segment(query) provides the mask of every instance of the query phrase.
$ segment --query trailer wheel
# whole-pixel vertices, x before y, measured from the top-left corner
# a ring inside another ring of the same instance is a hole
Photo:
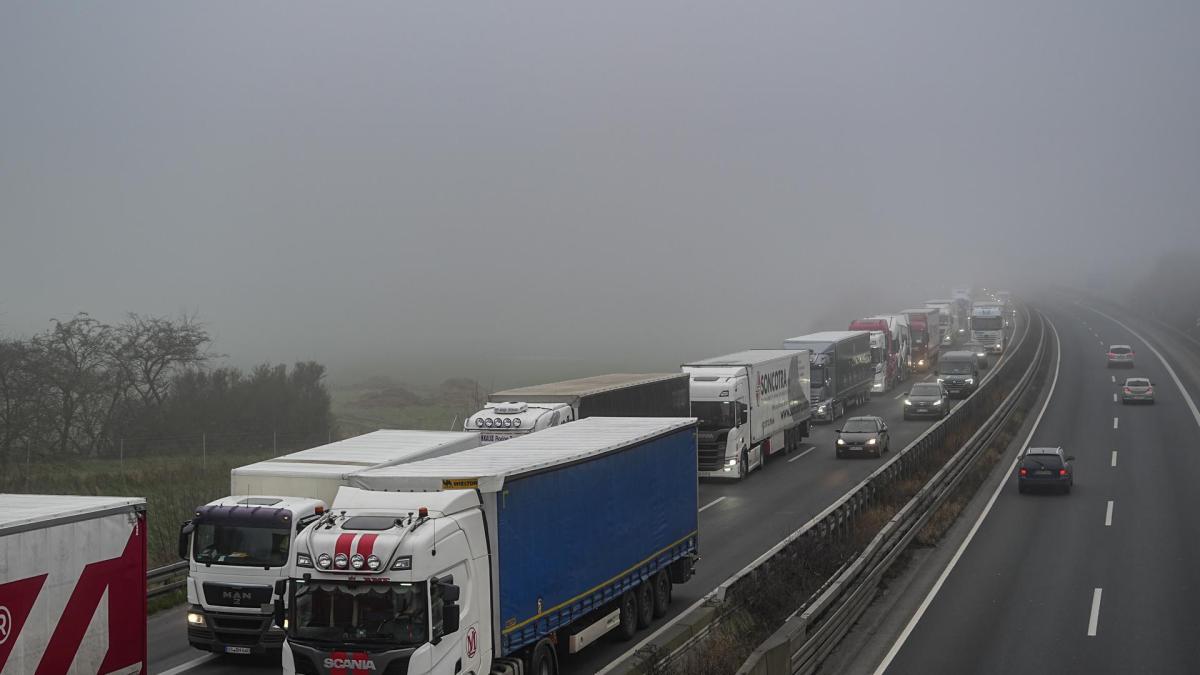
[[[654,600],[654,606],[653,617],[660,618],[668,612],[672,596],[672,592],[673,586],[666,570],[662,570],[656,574],[653,580]]]
[[[543,639],[535,647],[531,656],[530,663],[532,675],[557,675],[558,671],[557,657],[554,648],[547,639]]]
[[[655,601],[653,585],[650,581],[644,581],[636,588],[637,606],[637,628],[642,629],[647,628],[652,624],[654,616],[654,607]]]
[[[637,629],[637,600],[633,591],[627,591],[621,596],[620,605],[619,625],[617,629],[618,638],[622,641],[629,641],[636,635]]]

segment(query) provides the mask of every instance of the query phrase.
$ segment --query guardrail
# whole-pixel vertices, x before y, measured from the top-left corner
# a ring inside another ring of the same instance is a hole
[[[859,618],[875,596],[881,578],[931,517],[954,491],[977,459],[1003,429],[1023,395],[1034,380],[1044,359],[1048,355],[1046,327],[1039,315],[1031,314],[1036,320],[1036,328],[1031,324],[1025,336],[1037,336],[1036,340],[1026,340],[1023,347],[1033,352],[1020,378],[988,418],[959,450],[892,518],[857,557],[843,568],[808,604],[795,614],[773,635],[754,651],[738,671],[738,675],[812,674]],[[998,378],[994,386],[1001,386]]]
[[[1046,342],[1041,316],[1022,307],[1019,337],[1001,360],[981,382],[976,391],[944,419],[930,426],[925,432],[826,509],[719,586],[694,608],[698,618],[662,637],[669,645],[653,644],[642,648],[626,661],[605,671],[631,673],[651,671],[674,665],[691,646],[707,637],[758,585],[789,566],[798,566],[810,550],[840,540],[846,536],[857,516],[873,506],[894,482],[924,472],[947,443],[969,448],[1003,406],[1002,402],[1020,398],[1004,394],[1026,386]],[[800,636],[821,623],[832,603],[861,586],[851,587],[849,582],[862,577],[862,556],[878,551],[879,545],[874,540],[858,559],[847,562],[817,591],[813,599],[784,625],[794,627],[797,617],[806,616]],[[855,594],[859,613],[852,613],[855,620],[871,596]],[[759,670],[751,664],[750,674],[796,672],[789,670]],[[950,465],[960,459],[961,449],[934,477],[942,476]],[[809,611],[818,601],[826,611],[816,614]],[[879,536],[895,531],[896,526],[889,522]],[[894,519],[912,512],[911,501]],[[754,652],[762,662],[765,644]]]
[[[186,582],[188,567],[188,561],[180,561],[161,567],[152,569],[147,572],[147,598],[153,598],[183,588]]]

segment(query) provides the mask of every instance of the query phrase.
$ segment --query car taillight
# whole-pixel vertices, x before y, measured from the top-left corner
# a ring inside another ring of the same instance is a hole
[[[1151,387],[1147,387],[1146,389],[1146,393],[1153,393],[1153,388]]]
[[[1132,392],[1131,388],[1127,387],[1124,388],[1124,393],[1129,394],[1133,393]]]
[[[1026,467],[1021,467],[1019,470],[1019,476],[1024,477],[1028,476],[1028,471]]]
[[[1066,476],[1068,472],[1065,468],[1063,468],[1059,470],[1059,475],[1062,476]]]
[[[1110,359],[1111,358],[1115,357],[1115,353],[1111,352],[1108,352],[1107,355]]]

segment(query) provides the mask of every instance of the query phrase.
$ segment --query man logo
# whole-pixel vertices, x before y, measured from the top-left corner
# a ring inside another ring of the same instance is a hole
[[[248,592],[244,592],[225,590],[222,594],[223,599],[235,605],[240,605],[244,600],[248,601],[252,599],[252,593]]]
[[[473,625],[468,631],[466,637],[466,652],[468,658],[474,658],[477,652],[478,640],[477,631]]]
[[[12,617],[10,612],[6,606],[0,606],[0,645],[4,644],[8,639],[11,631]]]

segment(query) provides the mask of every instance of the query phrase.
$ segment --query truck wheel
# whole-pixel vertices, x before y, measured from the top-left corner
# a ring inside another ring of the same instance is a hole
[[[668,612],[671,600],[673,587],[666,570],[662,570],[656,574],[653,580],[654,600],[654,608],[653,617],[660,618]]]
[[[640,629],[648,628],[653,622],[655,601],[653,585],[650,581],[644,581],[636,588],[637,604],[637,627]]]
[[[620,603],[619,625],[617,629],[618,638],[622,641],[629,641],[636,635],[637,629],[637,602],[636,597],[633,591],[627,591],[621,596]]]
[[[749,466],[748,454],[748,450],[743,450],[741,454],[740,463],[740,469],[742,478],[747,478],[750,471]]]
[[[558,669],[556,654],[554,649],[547,639],[543,639],[534,648],[530,661],[530,672],[534,675],[557,675]]]

